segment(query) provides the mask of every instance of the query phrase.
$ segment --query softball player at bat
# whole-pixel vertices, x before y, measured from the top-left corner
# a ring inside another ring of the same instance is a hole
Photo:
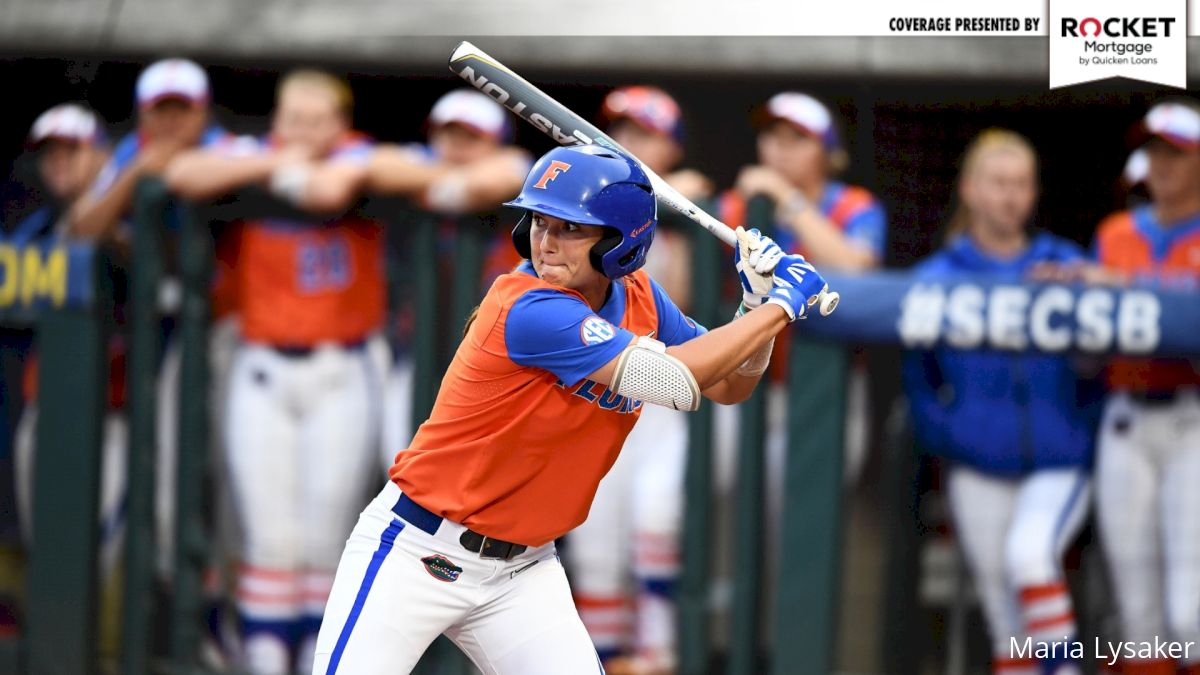
[[[609,674],[672,672],[675,658],[674,586],[679,567],[678,543],[683,507],[682,486],[688,439],[686,414],[661,406],[643,407],[641,415],[611,470],[602,479],[586,521],[570,533],[566,561],[579,614]],[[704,198],[711,189],[707,179],[694,170],[676,170],[683,154],[683,121],[679,105],[662,90],[644,85],[615,89],[605,98],[600,115],[610,136],[691,200]],[[659,225],[645,263],[646,272],[658,282],[682,311],[687,312],[691,278],[691,251],[687,234]],[[619,656],[631,648],[632,654]]]
[[[655,233],[656,201],[648,179],[637,163],[596,146],[553,149],[535,164],[517,198],[508,204],[529,212],[513,231],[513,244],[528,262],[495,282],[474,315],[442,384],[431,417],[419,428],[411,445],[398,453],[388,485],[364,511],[344,551],[322,625],[313,674],[389,674],[409,672],[428,645],[443,632],[485,673],[522,675],[603,672],[594,648],[576,611],[553,541],[584,521],[601,477],[610,469],[645,402],[693,411],[702,394],[723,403],[745,400],[765,369],[774,335],[807,312],[825,285],[819,274],[801,256],[762,255],[775,244],[744,234],[738,256],[750,305],[764,303],[711,333],[687,319],[641,268]]]
[[[1076,638],[1076,622],[1061,563],[1064,552],[1081,527],[1089,500],[1093,418],[1088,413],[1098,401],[1079,380],[1066,356],[954,350],[950,347],[905,355],[903,373],[918,441],[925,450],[943,456],[948,464],[948,500],[956,534],[979,594],[993,647],[992,672],[1007,675],[1079,674],[1079,664],[1063,658],[1040,663],[1012,652],[1011,640],[1055,643]],[[1027,278],[1043,266],[1079,264],[1084,254],[1073,244],[1053,236],[1028,231],[1038,195],[1036,153],[1025,138],[1006,130],[987,130],[975,139],[965,152],[958,187],[960,206],[952,220],[947,245],[917,266],[915,273],[922,279],[945,280],[960,276],[985,276],[1016,281]]]
[[[1195,361],[1120,357],[1110,361],[1105,374],[1109,391],[1099,434],[1096,484],[1098,520],[1126,641],[1173,640],[1200,644],[1200,492],[1200,369]],[[1200,108],[1195,101],[1180,99],[1160,103],[1151,108],[1136,130],[1148,162],[1144,182],[1152,202],[1109,216],[1098,228],[1094,250],[1108,280],[1123,283],[1137,282],[1179,289],[1200,291]],[[1193,648],[1190,661],[1144,660],[1124,662],[1122,673],[1139,675],[1200,673],[1200,653]]]
[[[382,324],[385,298],[382,227],[376,222],[336,214],[319,226],[280,217],[245,222],[236,270],[242,338],[229,377],[224,433],[228,472],[243,538],[236,596],[243,634],[243,667],[251,673],[274,674],[311,669],[313,645],[341,547],[353,524],[356,509],[374,477],[382,377],[367,345]],[[281,81],[269,138],[236,140],[225,147],[181,156],[170,168],[167,179],[178,194],[194,199],[210,199],[248,184],[262,183],[300,208],[313,213],[342,214],[356,199],[365,181],[373,144],[350,128],[353,98],[346,83],[320,71],[295,71]]]

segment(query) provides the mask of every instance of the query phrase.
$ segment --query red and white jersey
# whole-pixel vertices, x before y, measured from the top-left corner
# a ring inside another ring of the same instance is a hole
[[[287,346],[310,347],[323,342],[357,342],[382,326],[386,305],[386,285],[383,230],[379,223],[358,217],[340,217],[318,225],[281,218],[270,218],[244,222],[238,239],[236,268],[233,281],[237,295],[236,305],[242,315],[242,334],[248,341]],[[370,157],[371,142],[359,134],[347,134],[326,161],[364,162]]]
[[[1200,212],[1182,222],[1166,228],[1158,221],[1149,205],[1116,213],[1104,220],[1098,228],[1095,245],[1097,260],[1104,266],[1124,273],[1131,281],[1149,283],[1162,287],[1195,291],[1200,289]],[[1168,392],[1184,386],[1200,386],[1200,374],[1188,360],[1118,357],[1111,360],[1106,374],[1110,388],[1150,392]]]

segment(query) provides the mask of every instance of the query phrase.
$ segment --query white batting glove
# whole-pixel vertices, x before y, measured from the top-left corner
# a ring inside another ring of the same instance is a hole
[[[784,256],[782,249],[770,238],[763,235],[756,229],[746,230],[739,226],[735,231],[738,242],[734,252],[734,261],[743,289],[743,302],[748,309],[761,305],[775,284],[772,275],[778,263]]]

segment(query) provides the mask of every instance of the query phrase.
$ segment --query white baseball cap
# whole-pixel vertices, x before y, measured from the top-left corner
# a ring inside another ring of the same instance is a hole
[[[451,124],[458,124],[500,141],[507,138],[509,131],[507,115],[504,109],[490,97],[480,92],[469,89],[459,89],[447,93],[437,100],[432,109],[428,118],[430,129]]]
[[[758,126],[763,126],[771,121],[782,120],[800,132],[820,140],[827,149],[833,149],[839,146],[837,134],[831,113],[827,107],[812,96],[797,92],[782,92],[770,98],[763,108],[758,120]]]
[[[1184,149],[1200,149],[1200,112],[1196,108],[1177,101],[1168,101],[1154,105],[1134,129],[1133,134],[1135,145],[1141,145],[1153,137],[1161,138],[1175,146]]]
[[[1142,183],[1147,177],[1149,170],[1149,158],[1144,148],[1137,148],[1128,157],[1122,172],[1122,177],[1126,184],[1131,187]]]
[[[664,91],[656,87],[641,85],[635,85],[618,88],[609,93],[604,100],[600,116],[610,124],[622,119],[630,120],[647,130],[673,138],[676,142],[683,143],[684,133],[681,110],[677,102]]]
[[[181,99],[193,104],[206,104],[210,93],[208,78],[204,70],[194,62],[184,59],[166,59],[154,63],[146,68],[138,78],[136,86],[136,97],[139,107],[149,107],[162,100],[170,98]]]
[[[98,117],[90,110],[79,104],[68,103],[55,106],[42,113],[34,122],[29,133],[28,142],[30,146],[37,146],[52,139],[57,139],[91,145],[101,142],[104,138],[104,132]]]

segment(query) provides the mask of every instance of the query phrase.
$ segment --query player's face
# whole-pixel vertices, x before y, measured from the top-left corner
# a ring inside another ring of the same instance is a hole
[[[623,120],[614,125],[609,131],[612,138],[656,173],[662,175],[674,170],[682,158],[682,150],[673,138],[651,131],[631,121]]]
[[[199,142],[207,121],[207,109],[204,105],[177,98],[168,98],[159,101],[141,110],[139,114],[139,128],[151,141],[161,141],[172,142],[187,146],[194,145]]]
[[[757,146],[759,159],[762,164],[778,172],[794,185],[804,186],[823,181],[827,174],[827,159],[825,150],[819,140],[799,131],[783,121],[776,121],[760,131],[757,138]]]
[[[39,152],[37,165],[40,177],[46,188],[57,199],[68,201],[78,198],[91,182],[106,158],[106,153],[98,148],[75,142],[59,140],[50,140],[43,145]]]
[[[1013,234],[1022,232],[1033,213],[1038,191],[1035,166],[1032,158],[1025,153],[1009,149],[1000,149],[980,157],[976,167],[964,177],[961,189],[961,197],[972,215],[972,227],[982,227],[991,228],[998,233]]]
[[[601,239],[604,230],[598,226],[581,225],[534,213],[530,232],[531,242],[531,261],[539,277],[547,282],[575,290],[584,290],[604,282],[605,278],[591,266],[589,255],[592,246]]]
[[[1155,138],[1147,144],[1146,149],[1149,162],[1146,180],[1146,185],[1154,201],[1175,200],[1193,195],[1200,187],[1200,150],[1183,150],[1161,139]]]
[[[430,134],[430,145],[436,157],[448,164],[456,166],[467,165],[485,158],[495,152],[500,145],[498,141],[491,137],[459,124],[451,123],[434,128]]]
[[[348,129],[349,124],[339,107],[336,94],[321,87],[302,84],[295,84],[284,88],[280,93],[272,124],[272,135],[275,141],[286,147],[299,147],[314,157],[324,157],[330,153]]]

